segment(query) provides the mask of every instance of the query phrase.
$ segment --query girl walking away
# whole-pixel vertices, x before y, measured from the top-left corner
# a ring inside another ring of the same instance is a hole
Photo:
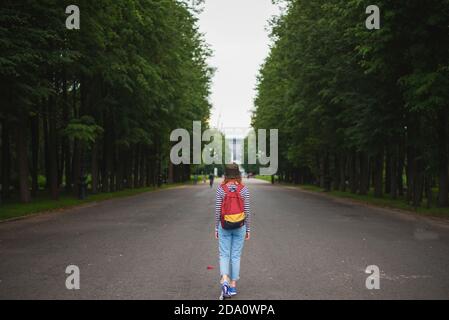
[[[225,167],[225,178],[223,183],[218,186],[216,194],[215,219],[215,237],[219,243],[219,255],[220,273],[221,277],[220,281],[222,293],[221,297],[225,298],[233,296],[237,294],[237,282],[239,279],[241,254],[244,246],[244,241],[250,239],[250,197],[248,188],[243,185],[238,165],[232,164]]]

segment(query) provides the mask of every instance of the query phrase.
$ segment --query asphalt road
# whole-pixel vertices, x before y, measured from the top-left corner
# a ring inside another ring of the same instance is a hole
[[[154,192],[124,199],[119,199],[83,207],[0,224],[0,299],[217,299],[219,294],[218,279],[217,243],[213,236],[213,207],[215,190],[201,184]],[[276,186],[260,181],[251,180],[247,182],[251,192],[253,214],[252,239],[246,242],[242,259],[241,278],[238,299],[449,299],[449,228],[447,224],[381,209],[377,209],[335,200],[289,187]],[[368,275],[364,272],[368,265],[377,265],[381,270],[379,290],[368,290],[364,284]],[[80,290],[68,290],[65,286],[67,265],[77,265],[80,270]]]

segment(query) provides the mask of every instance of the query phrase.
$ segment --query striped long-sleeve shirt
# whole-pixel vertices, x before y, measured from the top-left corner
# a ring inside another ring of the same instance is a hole
[[[247,232],[250,232],[251,213],[250,208],[250,194],[248,188],[245,186],[241,189],[240,194],[244,202],[245,221],[246,229]],[[221,212],[221,208],[223,200],[225,193],[221,185],[219,185],[216,192],[215,211],[215,230],[218,231],[219,224],[220,222]]]

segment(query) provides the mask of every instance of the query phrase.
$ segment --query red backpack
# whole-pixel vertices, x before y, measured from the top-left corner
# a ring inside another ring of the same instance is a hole
[[[221,186],[224,192],[224,196],[221,208],[221,224],[223,229],[235,229],[243,226],[245,222],[244,202],[242,197],[240,193],[244,186],[243,184],[227,184],[223,183]]]

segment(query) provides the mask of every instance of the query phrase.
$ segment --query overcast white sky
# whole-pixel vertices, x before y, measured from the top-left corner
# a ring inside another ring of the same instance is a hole
[[[211,100],[213,107],[210,124],[214,128],[219,122],[219,127],[249,127],[251,115],[250,111],[253,107],[253,101],[255,94],[256,77],[260,66],[269,52],[269,38],[266,29],[270,17],[279,13],[277,6],[273,5],[270,0],[206,0],[204,10],[200,15],[199,25],[201,32],[205,34],[205,38],[213,51],[213,57],[209,60],[210,65],[217,69],[213,80]]]

